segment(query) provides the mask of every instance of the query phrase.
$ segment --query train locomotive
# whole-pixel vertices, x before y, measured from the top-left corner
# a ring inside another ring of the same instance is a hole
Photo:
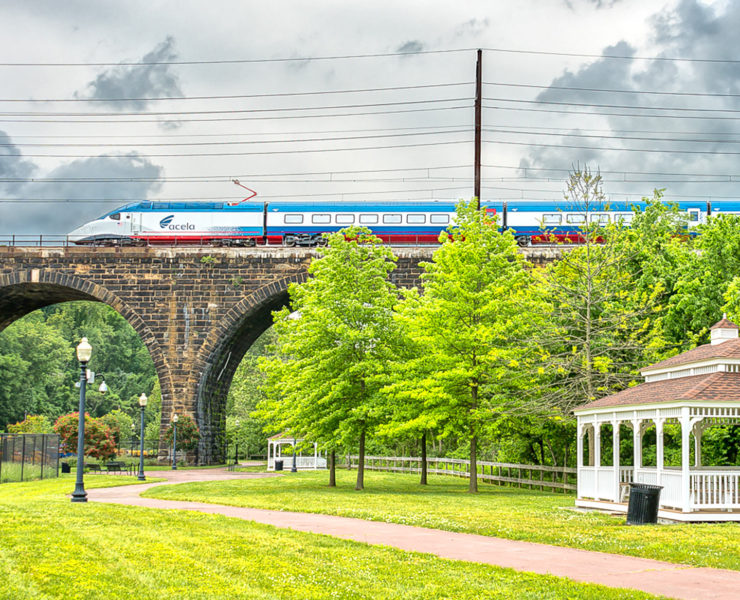
[[[437,244],[441,232],[454,223],[456,203],[451,201],[420,201],[360,203],[334,202],[244,202],[235,204],[194,201],[190,202],[139,202],[120,207],[68,233],[69,241],[77,244],[98,245],[134,245],[138,244],[248,246],[262,245],[315,246],[324,243],[323,234],[355,225],[366,227],[388,244]],[[498,228],[512,230],[520,245],[557,241],[579,242],[581,229],[588,223],[603,225],[619,222],[629,226],[636,207],[644,208],[645,202],[611,202],[607,205],[586,210],[563,201],[558,202],[493,200],[484,203],[485,209],[496,217]],[[716,205],[702,201],[677,202],[686,217],[689,229],[703,223],[713,213],[740,213],[740,203]]]

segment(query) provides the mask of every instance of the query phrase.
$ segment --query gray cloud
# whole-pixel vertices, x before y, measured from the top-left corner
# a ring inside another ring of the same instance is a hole
[[[36,168],[34,164],[26,160],[24,160],[18,147],[13,144],[11,139],[5,132],[0,130],[0,194],[5,195],[13,195],[23,185],[23,181],[12,181],[30,177]]]
[[[96,103],[118,110],[145,110],[151,104],[148,99],[183,95],[177,75],[172,72],[171,65],[161,64],[147,64],[174,60],[178,57],[174,49],[174,38],[168,36],[164,41],[142,58],[136,66],[118,66],[106,70],[89,83],[85,92],[78,92],[75,97],[102,100],[110,100],[118,98],[130,98],[130,101],[116,101]]]
[[[737,157],[725,154],[706,154],[639,152],[598,149],[603,148],[633,148],[649,150],[698,150],[711,152],[738,151],[738,146],[721,142],[729,134],[740,135],[739,121],[654,117],[662,112],[595,108],[594,112],[630,112],[633,116],[605,116],[601,117],[553,115],[557,126],[578,129],[609,129],[614,136],[649,137],[647,141],[610,139],[555,137],[532,139],[538,143],[589,146],[593,149],[533,147],[520,163],[520,167],[565,168],[580,162],[605,171],[699,173],[738,173]],[[711,93],[717,94],[740,93],[740,65],[731,63],[680,62],[663,60],[618,60],[602,58],[574,72],[567,71],[552,81],[552,87],[538,94],[537,99],[562,102],[608,104],[660,108],[704,108],[740,110],[739,98],[709,98],[698,96],[670,96],[639,93],[609,93],[554,89],[559,86],[618,90]],[[740,3],[731,3],[723,10],[714,9],[695,0],[683,0],[672,10],[661,13],[650,20],[652,43],[659,48],[657,57],[732,57],[727,50],[737,46],[737,31],[740,24]],[[707,191],[699,184],[669,182],[668,197],[672,193],[705,195]],[[647,178],[638,186],[614,185],[610,191],[649,193],[652,187],[663,187],[659,181],[653,182]],[[604,55],[635,56],[635,50],[625,41],[604,49]],[[692,132],[704,134],[693,136],[713,140],[705,143],[663,142],[654,138],[690,136]],[[712,193],[719,195],[737,194],[732,183],[723,188],[720,184],[712,187]],[[698,113],[682,112],[683,117]],[[532,113],[533,119],[544,118]],[[666,132],[652,134],[640,131]]]
[[[117,206],[132,201],[146,200],[151,194],[159,190],[161,184],[157,181],[163,169],[135,153],[124,155],[101,155],[96,157],[77,160],[61,166],[35,182],[29,182],[17,191],[15,197],[35,200],[60,199],[52,203],[25,202],[9,204],[1,204],[4,215],[0,222],[0,234],[65,234],[80,225],[95,218]],[[65,179],[73,180],[78,178],[121,179],[121,183],[106,181],[83,183],[72,181],[52,182],[46,180]],[[125,179],[147,178],[154,181],[129,182]]]
[[[489,27],[490,22],[488,18],[481,19],[473,18],[455,27],[454,38],[464,37],[466,38],[475,37],[485,32]]]
[[[396,48],[395,52],[402,53],[410,53],[419,52],[424,50],[424,45],[421,41],[417,40],[412,40],[408,41]]]

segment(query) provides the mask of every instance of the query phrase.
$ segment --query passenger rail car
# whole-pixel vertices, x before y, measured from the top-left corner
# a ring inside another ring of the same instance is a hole
[[[385,242],[391,244],[436,244],[441,232],[454,223],[455,203],[451,201],[408,202],[374,203],[306,202],[252,202],[235,204],[204,202],[143,202],[130,204],[114,210],[70,232],[69,241],[79,244],[119,245],[146,243],[167,245],[199,244],[249,246],[260,245],[315,246],[323,243],[322,234],[336,231],[354,225],[367,227]],[[484,203],[487,212],[496,216],[499,229],[512,230],[520,245],[557,241],[581,242],[581,231],[586,224],[631,223],[634,207],[645,208],[644,202],[614,203],[587,211],[566,202],[510,201],[493,201]],[[711,214],[722,213],[740,214],[740,202],[714,204],[702,201],[676,203],[686,215],[689,229],[705,222]]]

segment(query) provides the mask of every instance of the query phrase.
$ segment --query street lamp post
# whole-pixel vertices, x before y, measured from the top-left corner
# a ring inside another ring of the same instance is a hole
[[[174,414],[172,418],[173,428],[173,437],[172,460],[172,470],[177,470],[176,457],[176,441],[177,423],[179,420],[178,414]]]
[[[240,423],[239,419],[235,419],[235,450],[234,465],[238,465],[238,460],[239,440],[238,442],[239,428]]]
[[[142,393],[138,400],[140,408],[140,456],[138,478],[139,481],[144,481],[146,480],[144,472],[144,449],[145,427],[145,409],[148,399],[145,393]]]
[[[77,462],[75,491],[72,493],[71,502],[87,502],[87,494],[84,488],[83,474],[84,472],[84,439],[85,417],[85,398],[87,378],[86,368],[92,353],[92,348],[85,336],[75,350],[80,364],[80,391],[79,410],[78,433]]]

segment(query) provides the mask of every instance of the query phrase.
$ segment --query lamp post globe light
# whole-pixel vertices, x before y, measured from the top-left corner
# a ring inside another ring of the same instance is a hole
[[[144,448],[145,426],[145,409],[148,399],[145,393],[142,393],[139,398],[138,401],[140,408],[140,453],[139,470],[137,479],[140,481],[145,481],[144,466]]]
[[[84,488],[83,474],[84,472],[84,439],[85,417],[85,398],[87,378],[87,366],[92,354],[92,348],[85,336],[75,350],[80,364],[80,379],[79,383],[80,391],[79,410],[78,433],[77,458],[76,477],[75,489],[71,498],[71,502],[87,502],[87,494]]]
[[[178,414],[174,414],[172,418],[173,428],[173,437],[172,460],[172,470],[177,470],[176,457],[176,441],[177,423],[179,420]]]

